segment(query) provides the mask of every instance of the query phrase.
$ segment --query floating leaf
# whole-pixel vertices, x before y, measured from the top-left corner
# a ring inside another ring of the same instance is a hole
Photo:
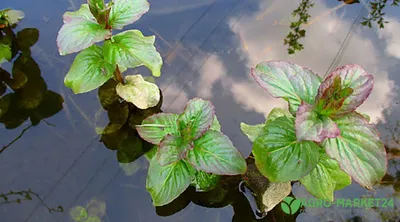
[[[87,219],[88,218],[88,214],[85,208],[81,206],[77,206],[73,208],[70,211],[70,216],[71,216],[73,220],[78,221],[83,221]]]
[[[341,81],[340,84],[343,88],[347,88],[352,89],[348,96],[344,100],[339,108],[332,114],[337,115],[343,115],[352,112],[366,100],[370,94],[373,88],[373,76],[369,74],[363,69],[358,65],[347,65],[338,68],[333,71],[321,84],[318,90],[318,94],[315,101],[317,101],[330,96],[327,90],[335,83],[335,79],[339,76]]]
[[[157,160],[158,159],[153,157],[150,161],[150,163],[146,183],[146,188],[152,197],[154,206],[162,206],[167,204],[171,202],[175,199],[187,189],[190,185],[192,176],[191,171],[187,168],[191,166],[185,164],[182,160],[165,166],[161,166]]]
[[[102,107],[106,110],[107,110],[113,106],[115,104],[119,102],[120,98],[117,94],[116,92],[116,88],[117,82],[114,80],[116,79],[111,78],[105,83],[101,86],[99,88],[98,93],[98,97]]]
[[[181,160],[185,158],[187,154],[187,150],[190,148],[193,148],[193,144],[184,141],[178,136],[170,135],[166,135],[159,145],[159,147],[157,155],[158,162],[159,162],[161,166],[164,166]]]
[[[141,16],[147,12],[149,11],[150,5],[147,0],[113,0],[113,4],[111,7],[111,11],[109,17],[109,23],[113,29],[121,29],[125,26],[131,24],[140,19]]]
[[[147,118],[143,121],[141,125],[137,125],[136,128],[141,138],[153,144],[159,144],[164,137],[168,134],[176,135],[176,136],[180,135],[178,128],[177,122],[178,114],[163,113],[159,113],[151,116]]]
[[[246,163],[243,157],[239,151],[235,148],[229,138],[221,133],[213,130],[209,130],[201,137],[194,142],[194,148],[188,151],[188,161],[198,170],[203,171],[208,173],[212,173],[220,175],[233,175],[242,174],[246,172]]]
[[[334,138],[340,135],[340,131],[337,125],[330,117],[321,115],[318,114],[313,105],[305,104],[307,103],[302,103],[298,109],[296,115],[296,119],[295,123],[297,140],[299,141],[304,140],[309,140],[317,142],[322,142],[326,138]]]
[[[161,69],[163,62],[161,56],[157,51],[154,45],[155,41],[155,36],[150,36],[146,37],[138,30],[129,30],[116,35],[112,36],[111,40],[104,41],[103,49],[105,58],[109,63],[114,64],[118,64],[124,66],[128,68],[133,68],[144,65],[151,70],[153,76],[159,77],[161,74]]]
[[[302,100],[309,104],[313,104],[315,96],[317,95],[318,89],[322,79],[315,73],[308,69],[295,64],[282,61],[271,61],[259,63],[252,71],[252,75],[259,85],[266,90],[273,96],[277,98],[282,98],[289,102],[290,113],[295,114],[299,105],[300,105]]]
[[[160,92],[158,86],[155,84],[145,81],[141,75],[131,75],[126,77],[126,84],[119,83],[116,87],[116,91],[119,96],[126,101],[131,103],[140,109],[146,109],[151,107],[155,107],[160,101]]]
[[[198,98],[190,100],[187,104],[183,112],[179,117],[178,121],[180,129],[185,139],[190,140],[195,140],[202,136],[211,126],[213,122],[214,118],[214,114],[215,112],[214,107],[210,101],[203,100]]]
[[[240,122],[240,127],[243,133],[248,137],[251,142],[254,142],[255,139],[262,134],[263,127],[266,125],[264,124],[249,125],[247,124],[242,122],[241,124]]]
[[[95,21],[84,18],[72,18],[63,25],[58,33],[57,40],[57,44],[59,51],[59,55],[65,55],[83,50],[91,46],[96,43],[104,40],[111,37],[111,31],[104,28]]]
[[[99,87],[112,77],[115,67],[105,61],[104,61],[101,48],[97,45],[93,45],[79,53],[75,58],[73,63],[71,66],[69,71],[65,77],[64,82],[66,86],[72,89],[75,94],[84,93],[95,89]]]
[[[253,153],[257,167],[261,173],[273,182],[282,182],[298,180],[308,174],[316,165],[318,161],[318,150],[321,149],[317,144],[311,141],[302,141],[298,142],[296,137],[294,125],[294,118],[279,117],[267,124],[264,129],[264,133],[255,140],[253,144]]]
[[[381,180],[386,173],[387,167],[387,160],[384,145],[380,140],[375,128],[371,125],[360,115],[356,113],[350,113],[333,119],[341,131],[341,135],[332,139],[326,139],[322,144],[329,156],[335,159],[339,162],[341,168],[353,178],[357,182],[362,186],[371,189],[373,185]]]
[[[52,91],[46,91],[44,95],[43,99],[38,107],[31,112],[30,119],[33,125],[37,125],[41,120],[52,116],[54,115],[63,109],[63,106],[64,100],[62,96]]]
[[[311,194],[320,199],[331,201],[335,200],[334,199],[334,191],[341,189],[351,184],[351,180],[350,176],[340,169],[339,165],[337,161],[332,159],[324,153],[321,152],[318,164],[316,166],[311,172],[311,173],[300,179],[300,181]]]
[[[0,64],[4,63],[8,61],[11,61],[12,56],[12,52],[10,46],[11,45],[3,44],[1,41],[0,44]]]

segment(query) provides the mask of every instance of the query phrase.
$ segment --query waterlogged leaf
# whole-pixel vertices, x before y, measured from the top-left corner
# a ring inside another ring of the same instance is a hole
[[[11,102],[13,98],[14,97],[9,95],[11,94],[7,94],[7,95],[0,97],[0,118],[5,114],[6,114],[10,106]]]
[[[150,116],[143,121],[141,125],[136,125],[136,128],[141,138],[152,144],[159,144],[164,137],[168,134],[178,136],[180,135],[177,123],[178,115],[170,113],[161,113]]]
[[[37,42],[39,38],[39,30],[34,28],[25,28],[17,33],[17,41],[18,45],[21,50],[27,50]]]
[[[81,206],[77,206],[73,208],[70,211],[70,215],[74,221],[83,221],[87,219],[88,218],[88,214],[85,208]]]
[[[149,11],[150,5],[147,0],[113,0],[113,4],[111,7],[111,11],[109,17],[109,23],[113,29],[121,29],[125,26],[131,24],[140,19],[141,16],[147,12]]]
[[[195,140],[202,136],[207,130],[209,130],[214,120],[215,112],[214,106],[210,103],[212,102],[197,98],[191,100],[187,103],[183,113],[179,116],[178,121],[181,132],[185,138],[185,139],[190,140]]]
[[[104,201],[93,198],[95,199],[91,199],[87,205],[86,206],[86,207],[89,217],[102,217],[105,215],[106,211],[106,204]]]
[[[318,89],[322,79],[315,73],[308,69],[295,64],[282,61],[269,61],[260,63],[251,71],[252,75],[259,85],[270,93],[273,97],[285,99],[289,104],[290,113],[295,114],[302,101],[304,101],[309,104],[313,104],[315,96],[317,95]]]
[[[72,89],[75,94],[88,92],[97,88],[104,84],[108,80],[111,78],[116,67],[104,61],[101,48],[97,45],[93,45],[79,53],[75,58],[73,63],[69,71],[65,77],[64,82],[66,86]]]
[[[106,110],[110,109],[114,104],[118,103],[120,98],[119,97],[116,92],[116,88],[117,82],[116,83],[115,79],[111,78],[105,83],[101,86],[99,88],[98,92],[98,96],[101,106]]]
[[[335,82],[338,76],[341,80],[340,85],[344,88],[348,88],[352,89],[348,96],[344,100],[340,106],[333,114],[338,115],[343,115],[349,113],[353,111],[358,107],[367,99],[371,92],[373,88],[373,76],[369,74],[363,69],[358,65],[348,65],[337,68],[333,71],[321,84],[318,90],[318,94],[316,98],[317,101],[330,96],[328,90]]]
[[[130,30],[118,34],[113,36],[110,40],[105,41],[103,48],[105,58],[108,62],[113,64],[116,63],[120,65],[124,66],[128,68],[133,68],[144,65],[151,70],[153,76],[159,77],[161,74],[161,69],[163,62],[161,56],[157,51],[154,45],[155,41],[155,36],[145,36],[138,30]]]
[[[218,120],[216,115],[214,115],[214,119],[210,128],[210,130],[213,130],[221,132],[221,126],[219,122],[219,120]]]
[[[126,77],[126,84],[119,83],[116,87],[116,91],[119,96],[126,101],[131,103],[140,109],[146,109],[151,107],[155,107],[160,101],[160,91],[157,85],[149,82],[145,81],[141,75],[131,75]]]
[[[272,182],[282,182],[298,180],[308,174],[316,165],[318,161],[318,150],[321,149],[317,144],[311,141],[304,141],[298,142],[296,137],[294,125],[294,118],[280,117],[270,122],[264,127],[264,133],[255,140],[253,144],[253,154],[255,158],[256,165],[260,172]]]
[[[68,12],[64,13],[63,18],[63,22],[66,23],[67,23],[74,19],[79,19],[79,18],[91,21],[96,21],[95,17],[93,15],[90,11],[89,6],[88,4],[82,4],[79,10],[71,12]]]
[[[240,127],[243,133],[248,137],[251,142],[254,142],[255,139],[262,134],[263,130],[263,127],[266,125],[264,124],[248,125],[248,124],[242,122],[241,124],[240,122]]]
[[[111,36],[111,31],[105,29],[95,21],[82,18],[74,18],[68,22],[63,25],[58,33],[57,40],[57,44],[59,51],[59,55],[65,55],[76,52],[80,51],[89,47],[98,42],[105,40]]]
[[[158,159],[153,157],[150,161],[150,163],[146,183],[146,189],[150,194],[152,198],[154,206],[162,206],[167,204],[171,202],[175,199],[187,189],[190,185],[192,176],[191,172],[185,162],[181,161],[176,162],[165,166],[161,166],[157,160]]]
[[[322,144],[329,156],[335,159],[339,162],[341,168],[353,178],[358,183],[362,186],[370,190],[374,184],[380,181],[385,174],[387,169],[387,160],[384,145],[380,140],[375,128],[371,125],[360,115],[356,113],[350,113],[333,119],[341,131],[341,135],[332,139],[326,139]]]
[[[63,109],[63,106],[64,100],[62,96],[52,91],[46,91],[44,95],[44,97],[39,106],[31,112],[30,119],[33,125],[37,125],[41,120],[52,116],[54,115]]]
[[[326,138],[334,138],[340,135],[340,131],[337,125],[330,117],[321,115],[318,114],[313,105],[305,104],[307,103],[302,103],[298,109],[296,115],[296,119],[295,123],[297,140],[299,141],[304,140],[309,140],[317,142],[322,142]]]
[[[187,150],[190,148],[193,148],[193,144],[183,141],[181,137],[172,135],[166,135],[159,145],[158,153],[157,154],[157,158],[160,165],[163,166],[179,161],[185,158],[187,154]]]
[[[219,175],[218,175],[207,173],[200,171],[196,171],[196,172],[193,178],[192,183],[193,184],[196,186],[197,191],[207,192],[215,187],[219,181],[221,176]]]
[[[299,180],[311,194],[320,199],[331,201],[335,200],[334,199],[334,191],[341,189],[351,184],[351,180],[350,176],[340,169],[340,167],[337,161],[332,159],[324,153],[320,157],[317,166],[311,171],[312,172]]]
[[[233,145],[229,138],[221,133],[213,130],[208,130],[203,136],[198,139],[194,141],[194,147],[192,150],[188,150],[188,161],[198,170],[219,175],[234,175],[241,174],[245,173],[247,168],[245,160],[241,154]]]
[[[89,216],[87,220],[83,221],[86,222],[101,222],[101,219],[99,217],[95,216]]]

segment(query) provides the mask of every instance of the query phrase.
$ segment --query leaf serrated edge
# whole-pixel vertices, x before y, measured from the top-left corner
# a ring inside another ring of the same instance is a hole
[[[146,141],[150,143],[155,145],[159,145],[161,142],[156,144],[150,141],[146,138],[144,138],[141,134],[140,130],[138,129],[145,127],[142,125],[135,125],[136,130],[141,138]],[[158,112],[160,113],[156,113],[149,116],[145,119],[142,122],[149,118],[157,115],[168,114],[175,114],[173,113],[168,113]],[[163,140],[165,137],[164,135]]]

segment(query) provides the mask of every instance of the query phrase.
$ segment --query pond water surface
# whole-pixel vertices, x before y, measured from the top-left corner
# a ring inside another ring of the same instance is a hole
[[[138,21],[124,29],[139,29],[146,35],[156,35],[156,46],[164,60],[161,77],[155,80],[163,92],[162,111],[167,112],[181,112],[188,100],[195,97],[212,100],[223,131],[245,157],[251,152],[251,143],[240,130],[239,123],[260,124],[273,107],[287,107],[285,101],[273,98],[259,87],[249,74],[251,68],[261,61],[274,60],[287,60],[311,68],[322,76],[337,66],[356,63],[362,66],[376,78],[373,92],[359,110],[371,116],[371,121],[378,126],[382,139],[392,153],[399,153],[400,141],[399,131],[394,132],[396,122],[400,120],[400,7],[386,6],[386,27],[380,30],[375,24],[370,28],[360,25],[362,18],[368,16],[367,0],[356,4],[344,4],[340,1],[316,0],[309,13],[312,17],[308,20],[306,36],[300,40],[305,49],[290,56],[283,40],[290,30],[291,14],[301,1],[262,0],[150,0],[150,10]],[[253,199],[236,189],[232,194],[232,204],[211,207],[210,199],[198,197],[190,189],[177,201],[165,207],[155,208],[145,187],[148,163],[144,156],[138,157],[126,151],[116,150],[112,145],[105,143],[94,129],[107,123],[107,115],[102,110],[96,90],[86,94],[74,95],[70,89],[64,86],[63,80],[76,54],[65,56],[58,55],[56,40],[57,33],[62,25],[62,14],[66,11],[77,10],[84,0],[2,0],[1,7],[22,10],[26,15],[16,29],[35,28],[39,30],[39,41],[31,48],[33,60],[39,65],[40,73],[48,89],[60,95],[64,101],[61,110],[33,127],[29,118],[14,129],[6,129],[5,124],[0,124],[0,148],[19,138],[0,154],[0,193],[32,189],[43,201],[35,196],[19,204],[3,202],[0,206],[0,222],[22,222],[73,221],[69,213],[70,209],[77,206],[96,208],[104,222],[147,221],[347,221],[398,221],[400,217],[400,181],[399,158],[394,154],[389,155],[388,173],[381,184],[375,186],[376,193],[364,189],[355,183],[335,193],[335,198],[357,198],[367,196],[385,198],[394,198],[394,207],[365,209],[336,207],[324,208],[305,208],[293,216],[283,213],[279,205],[264,218],[257,216]],[[292,192],[295,197],[311,197],[304,188],[295,183]],[[143,68],[126,71],[131,74],[138,73],[149,76],[149,71]],[[49,212],[49,208],[61,205],[64,212]],[[4,64],[3,68],[10,71],[13,64]]]

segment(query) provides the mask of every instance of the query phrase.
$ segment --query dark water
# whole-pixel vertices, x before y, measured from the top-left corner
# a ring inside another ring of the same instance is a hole
[[[400,120],[400,15],[398,7],[387,7],[385,16],[389,22],[384,29],[369,28],[359,25],[359,18],[367,16],[368,10],[364,10],[364,2],[340,7],[341,2],[317,0],[310,12],[311,16],[305,39],[300,40],[304,45],[304,50],[291,56],[287,52],[287,46],[283,46],[283,40],[289,31],[290,15],[300,1],[214,0],[149,0],[152,8],[140,20],[124,29],[139,29],[146,35],[156,35],[156,46],[163,56],[164,64],[161,77],[156,80],[163,93],[164,99],[162,106],[163,112],[180,112],[188,100],[197,96],[213,101],[224,133],[229,136],[236,147],[246,156],[251,152],[251,142],[240,132],[239,123],[257,124],[264,121],[264,116],[274,107],[286,107],[286,102],[269,97],[249,76],[249,69],[264,60],[288,60],[311,68],[323,76],[331,65],[336,66],[352,63],[360,64],[375,77],[374,91],[359,110],[371,116],[371,120],[378,125],[382,137],[391,153],[400,150],[399,132],[392,133],[396,122]],[[96,91],[76,96],[62,83],[75,55],[59,56],[56,45],[57,33],[62,24],[62,14],[68,10],[76,10],[83,1],[73,0],[44,0],[38,1],[2,0],[1,8],[11,7],[25,12],[25,18],[18,24],[17,31],[26,28],[37,28],[40,33],[39,41],[32,47],[32,57],[40,68],[40,74],[49,89],[64,98],[63,109],[31,128],[29,118],[15,129],[6,129],[4,125],[0,124],[0,147],[6,146],[23,132],[21,137],[0,154],[0,193],[30,189],[43,199],[44,204],[35,196],[21,203],[1,203],[0,208],[0,222],[39,221],[73,221],[68,212],[75,206],[86,206],[96,200],[97,205],[102,206],[102,221],[233,221],[256,221],[254,202],[236,189],[230,194],[231,204],[211,207],[210,199],[196,195],[190,189],[173,204],[163,208],[154,208],[145,187],[148,163],[143,156],[130,163],[120,163],[124,154],[106,147],[94,129],[107,123],[107,117],[100,105]],[[375,187],[376,193],[369,192],[355,184],[335,193],[335,198],[356,198],[366,196],[394,198],[395,208],[360,209],[335,207],[319,209],[307,208],[297,215],[296,221],[394,221],[400,218],[400,204],[399,185],[400,181],[399,158],[390,154],[388,174],[383,183]],[[258,221],[294,221],[293,217],[283,214],[279,205],[266,217]],[[297,197],[309,197],[308,193],[301,187],[294,183],[292,194]],[[48,208],[63,206],[64,212],[49,212]],[[149,75],[145,68],[127,71]],[[3,68],[11,71],[11,64],[5,64]]]

